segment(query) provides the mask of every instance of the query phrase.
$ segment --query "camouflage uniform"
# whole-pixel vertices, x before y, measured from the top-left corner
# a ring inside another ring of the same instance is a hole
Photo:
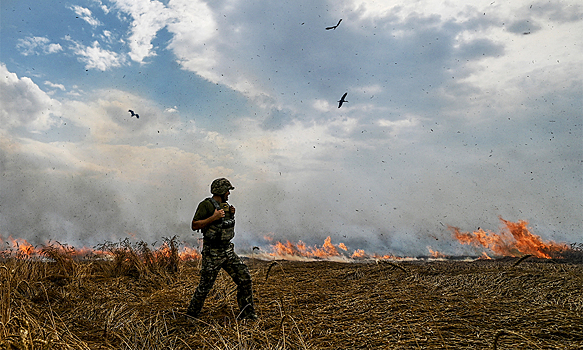
[[[200,280],[188,307],[187,314],[192,317],[198,317],[208,294],[212,288],[219,273],[222,268],[229,274],[237,286],[237,300],[240,311],[239,318],[256,318],[253,301],[251,276],[247,267],[234,251],[234,245],[230,241],[234,236],[234,217],[230,212],[228,203],[219,203],[211,197],[206,199],[200,203],[194,216],[193,221],[206,219],[212,215],[216,209],[223,209],[226,216],[201,229],[203,233],[202,265],[200,273]],[[225,179],[216,179],[211,187],[211,194],[222,195],[234,187]]]

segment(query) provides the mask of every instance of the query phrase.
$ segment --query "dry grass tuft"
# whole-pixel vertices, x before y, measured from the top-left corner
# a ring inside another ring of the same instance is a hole
[[[41,254],[49,259],[53,261],[56,266],[57,273],[68,277],[72,276],[74,273],[75,266],[73,257],[75,250],[69,246],[63,245],[57,242],[58,246],[51,244],[42,248],[41,250]]]
[[[518,259],[512,266],[515,267],[517,266],[522,262],[528,258],[534,256],[530,254],[526,254],[528,255],[525,255]]]
[[[379,264],[384,265],[388,265],[393,267],[399,269],[404,272],[407,273],[406,269],[404,268],[400,265],[387,260],[376,260],[376,263]]]
[[[155,249],[150,248],[146,242],[141,241],[136,243],[132,243],[127,239],[117,243],[107,242],[98,246],[98,250],[109,252],[113,258],[113,266],[107,271],[110,276],[115,276],[146,277],[153,274],[161,276],[178,273],[180,259],[178,253],[178,248],[179,244],[175,236],[171,238],[163,238],[163,243],[159,248]]]
[[[275,265],[279,265],[280,264],[276,261],[273,261],[269,266],[267,269],[265,276],[265,281],[267,281],[269,276],[269,274],[271,270]]]

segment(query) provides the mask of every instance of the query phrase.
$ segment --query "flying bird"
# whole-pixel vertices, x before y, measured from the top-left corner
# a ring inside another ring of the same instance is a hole
[[[344,102],[348,103],[347,99],[346,101],[345,98],[347,96],[347,92],[340,98],[342,99],[336,102],[339,102],[338,108],[340,108]]]
[[[331,29],[335,30],[341,22],[342,20],[341,18],[335,26],[327,27],[326,26],[326,30],[330,30]]]
[[[129,110],[127,111],[131,113],[131,117],[135,117],[134,116],[139,119],[139,115],[132,110]]]

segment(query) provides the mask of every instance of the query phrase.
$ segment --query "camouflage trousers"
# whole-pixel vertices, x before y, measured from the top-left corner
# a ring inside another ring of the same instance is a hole
[[[212,288],[219,273],[222,268],[229,274],[237,286],[237,300],[240,311],[239,317],[243,318],[255,313],[253,301],[251,276],[247,267],[237,255],[234,251],[233,244],[231,243],[225,248],[214,248],[207,246],[203,246],[202,255],[202,265],[200,273],[200,281],[191,300],[187,310],[188,315],[194,317],[198,317],[208,294]]]

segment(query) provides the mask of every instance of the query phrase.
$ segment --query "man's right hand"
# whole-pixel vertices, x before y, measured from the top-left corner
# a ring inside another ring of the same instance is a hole
[[[202,229],[213,222],[225,217],[225,213],[223,209],[219,210],[215,209],[215,211],[212,216],[211,216],[206,219],[194,221],[193,219],[191,227],[193,231],[198,231],[196,230]]]
[[[225,213],[223,209],[217,210],[216,208],[215,211],[213,215],[211,217],[213,222],[214,221],[215,221],[225,217]]]

